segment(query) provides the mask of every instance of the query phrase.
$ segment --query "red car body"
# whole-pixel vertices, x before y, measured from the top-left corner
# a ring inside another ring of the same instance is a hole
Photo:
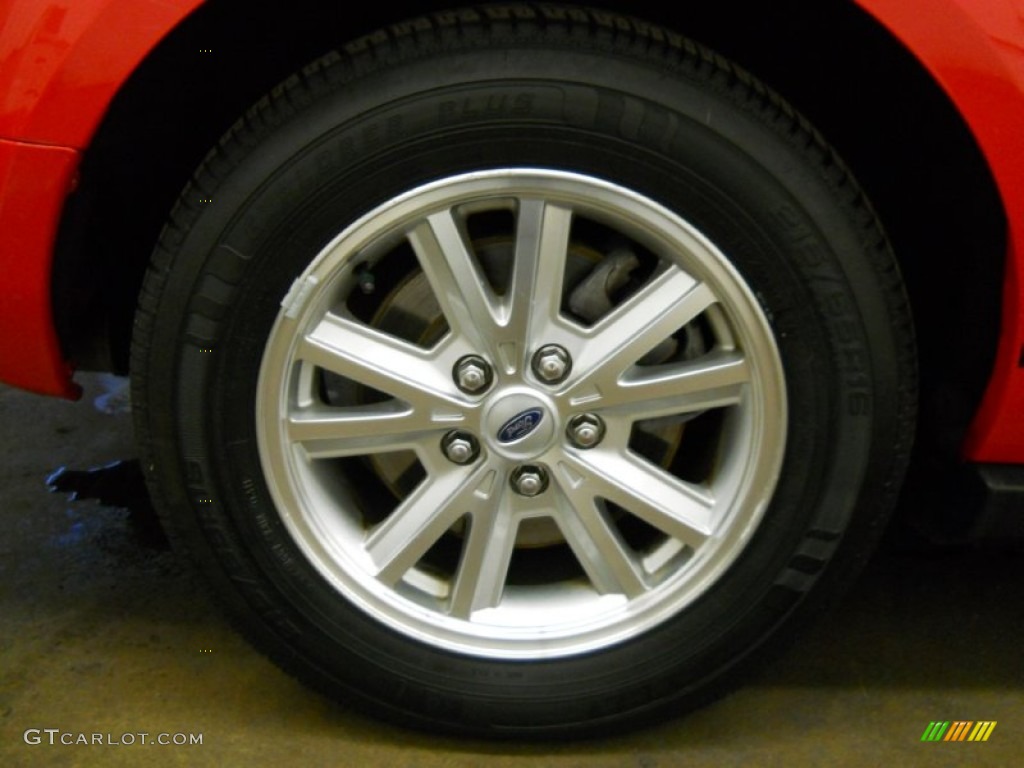
[[[204,3],[200,0],[6,0],[0,4],[0,271],[0,380],[39,393],[74,398],[79,391],[72,378],[73,369],[56,330],[53,307],[54,248],[68,196],[77,183],[82,158],[118,91],[165,36]],[[907,0],[857,0],[857,4],[900,41],[940,85],[965,121],[984,156],[999,191],[1008,226],[1001,327],[997,354],[985,394],[963,444],[963,457],[974,462],[1024,464],[1024,184],[1024,36],[1024,5],[1008,0],[930,0],[925,11]]]

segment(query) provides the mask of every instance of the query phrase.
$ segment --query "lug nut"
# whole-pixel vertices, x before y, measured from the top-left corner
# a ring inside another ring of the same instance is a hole
[[[544,468],[533,465],[523,465],[515,469],[511,474],[510,481],[514,490],[521,495],[531,497],[541,494],[548,486],[549,481],[547,472]]]
[[[567,377],[571,369],[571,359],[568,352],[561,346],[552,344],[543,346],[535,353],[532,363],[534,372],[542,381],[552,384],[559,383]]]
[[[584,413],[572,417],[567,424],[567,434],[571,442],[577,447],[583,449],[593,448],[603,439],[605,432],[605,426],[602,420],[594,414]]]
[[[442,449],[446,457],[454,463],[464,465],[473,462],[479,455],[479,444],[475,437],[466,432],[452,431],[446,434],[442,441]]]
[[[480,393],[489,387],[493,379],[493,372],[489,364],[482,358],[476,355],[469,355],[460,359],[453,368],[453,378],[461,391],[471,394]]]

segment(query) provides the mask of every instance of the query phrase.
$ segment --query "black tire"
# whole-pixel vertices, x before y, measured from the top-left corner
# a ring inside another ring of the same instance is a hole
[[[174,539],[190,549],[241,630],[281,666],[331,696],[419,727],[489,735],[581,733],[648,720],[652,712],[696,706],[717,694],[852,578],[878,536],[901,480],[914,420],[914,356],[911,325],[899,276],[881,228],[850,174],[820,137],[779,98],[730,63],[663,29],[608,13],[517,4],[427,16],[357,41],[308,67],[258,103],[211,153],[176,207],[158,245],[141,295],[133,347],[133,399],[150,488]],[[422,278],[423,257],[392,229],[425,223],[432,204],[464,229],[452,242],[466,243],[491,301],[515,303],[511,265],[527,231],[514,229],[538,194],[550,211],[573,210],[561,303],[511,347],[512,363],[465,361],[475,331],[436,287],[460,282],[459,269]],[[632,382],[739,358],[741,373],[680,406],[674,393],[636,406],[638,413],[686,413],[637,425],[614,400],[558,399],[577,381],[612,369],[587,340],[649,308],[652,327],[670,310],[654,284],[687,285],[683,273],[712,292],[711,302],[622,375]],[[378,458],[370,427],[327,443],[281,425],[310,414],[381,415],[408,391],[457,411],[409,429],[409,450]],[[447,532],[418,560],[425,534],[386,560],[382,529],[400,502],[426,487],[440,498]],[[455,576],[475,530],[513,560],[508,570],[487,558],[464,594]],[[678,530],[658,503],[681,488],[708,490],[706,530],[688,517]],[[485,463],[497,480],[490,503],[436,491],[444,477],[457,484]],[[423,349],[422,376],[391,370],[420,359],[406,350],[379,364],[361,345],[383,337],[382,358],[404,343]],[[328,357],[310,351],[331,306],[343,320]],[[542,357],[551,374],[531,366],[539,328],[570,340]],[[550,519],[497,534],[487,527],[535,513]],[[585,617],[560,623],[545,601],[562,601]],[[502,617],[483,624],[478,606],[491,605]],[[589,407],[590,432],[571,419]],[[471,223],[463,200],[482,200]],[[303,458],[319,448],[346,458]],[[307,279],[317,254],[324,276]]]

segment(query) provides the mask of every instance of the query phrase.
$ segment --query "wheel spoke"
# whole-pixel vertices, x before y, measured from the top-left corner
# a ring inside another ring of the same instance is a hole
[[[365,545],[366,550],[378,570],[377,577],[386,583],[395,583],[420,560],[423,556],[459,518],[478,509],[487,503],[486,489],[493,487],[492,470],[485,465],[472,468],[454,467],[448,471],[431,476],[417,487],[391,514],[370,533]]]
[[[559,316],[572,217],[572,211],[567,208],[535,199],[521,199],[518,210],[515,259],[512,279],[510,320],[509,326],[515,338],[523,343],[545,338],[553,318]]]
[[[437,361],[436,356],[397,338],[377,331],[352,320],[328,312],[324,318],[300,343],[296,356],[300,359],[357,382],[389,394],[415,407],[440,408],[449,409],[458,402],[450,374]]]
[[[602,594],[623,594],[629,597],[636,597],[647,590],[641,571],[619,533],[608,521],[600,504],[590,491],[580,486],[570,485],[562,490],[569,502],[570,509],[563,512],[557,519],[567,542],[595,587]]]
[[[464,337],[476,349],[484,351],[508,374],[514,373],[523,364],[529,339],[538,337],[558,313],[572,214],[571,210],[541,200],[525,198],[519,201],[515,237],[515,255],[510,289],[504,297],[498,297],[488,283],[471,251],[459,222],[450,210],[430,215],[410,232],[409,239],[445,316],[454,333]]]
[[[735,405],[741,402],[746,387],[750,382],[750,370],[745,358],[737,351],[720,351],[692,361],[651,368],[636,368],[619,378],[615,386],[606,388],[600,399],[589,404],[588,408],[613,409],[635,421],[670,415],[699,412],[704,410]]]
[[[452,332],[466,338],[477,349],[489,349],[495,333],[502,325],[501,310],[497,298],[471,252],[462,228],[451,210],[429,215],[409,233],[409,240]]]
[[[565,461],[571,474],[576,478],[582,476],[582,485],[591,498],[602,498],[623,508],[655,528],[693,548],[699,548],[712,533],[714,501],[707,492],[673,477],[656,467],[631,455],[623,455],[597,450],[578,457],[566,456]]]
[[[317,406],[296,411],[288,419],[288,439],[301,445],[311,459],[335,458],[401,450],[414,447],[426,436],[437,439],[437,433],[449,425],[447,421],[438,421],[396,400],[378,404],[336,408],[325,406]]]
[[[576,380],[570,394],[595,390],[604,391],[615,385],[622,373],[658,344],[704,312],[716,301],[709,287],[680,270],[672,268],[661,275],[600,321],[575,355]]]
[[[507,494],[495,509],[482,510],[471,517],[468,534],[453,585],[450,606],[451,615],[468,619],[474,611],[498,606],[504,587],[515,544],[519,518],[512,514]]]

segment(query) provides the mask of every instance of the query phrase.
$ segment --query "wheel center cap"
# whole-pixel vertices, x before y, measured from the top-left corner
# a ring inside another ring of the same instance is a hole
[[[537,456],[549,447],[556,433],[556,422],[553,405],[530,389],[514,389],[498,393],[486,410],[485,421],[486,440],[494,451],[510,459],[520,460]]]
[[[497,434],[497,439],[500,444],[507,444],[519,441],[525,438],[539,427],[544,417],[544,409],[532,407],[514,416],[500,428]]]

